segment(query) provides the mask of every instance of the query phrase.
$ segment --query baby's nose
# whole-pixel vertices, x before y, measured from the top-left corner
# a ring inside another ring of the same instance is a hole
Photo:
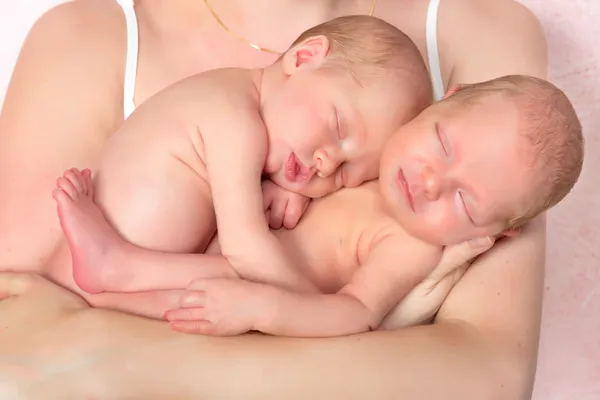
[[[425,166],[422,170],[421,174],[423,185],[423,191],[426,198],[431,201],[434,201],[439,199],[441,192],[441,178],[430,166]]]
[[[333,151],[324,149],[320,149],[315,152],[315,157],[317,174],[321,177],[327,177],[335,173],[337,169],[341,163],[340,157]]]

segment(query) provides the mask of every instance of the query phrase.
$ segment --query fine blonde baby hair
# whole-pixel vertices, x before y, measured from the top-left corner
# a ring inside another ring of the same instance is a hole
[[[380,82],[384,79],[388,80],[387,85],[399,85],[399,90],[404,90],[413,97],[414,111],[418,113],[431,104],[432,96],[431,83],[426,66],[420,53],[413,41],[404,33],[392,25],[378,18],[364,15],[355,15],[336,18],[309,29],[300,35],[294,42],[291,47],[303,42],[312,37],[323,36],[329,40],[329,51],[325,68],[342,69],[349,72],[358,84],[366,86],[375,81]]]
[[[578,179],[582,170],[584,155],[584,140],[580,121],[572,104],[564,92],[551,83],[543,79],[522,75],[510,75],[464,87],[449,98],[464,104],[476,102],[489,95],[504,95],[515,101],[520,113],[520,134],[525,138],[532,157],[532,168],[536,175],[535,186],[532,190],[533,194],[526,209],[521,210],[507,221],[508,228],[517,228],[558,203],[571,191]]]

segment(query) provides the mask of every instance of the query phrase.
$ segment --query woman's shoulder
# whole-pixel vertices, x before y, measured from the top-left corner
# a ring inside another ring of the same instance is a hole
[[[82,62],[89,61],[86,54],[102,54],[102,57],[98,57],[93,61],[110,60],[111,55],[116,55],[125,50],[126,42],[126,30],[124,17],[120,7],[116,1],[96,0],[76,0],[57,5],[44,13],[35,23],[28,35],[26,45],[32,46],[43,45],[50,51],[44,53],[51,57],[55,51],[63,56],[69,52],[74,52]]]
[[[545,77],[547,60],[545,36],[542,26],[534,13],[522,4],[514,0],[491,0],[487,1],[471,0],[441,0],[439,8],[438,37],[442,64],[446,66],[446,84],[482,81],[509,74],[524,74]]]
[[[44,13],[35,23],[29,32],[22,47],[14,72],[12,82],[16,89],[7,93],[7,98],[15,95],[16,90],[21,98],[31,85],[45,84],[46,89],[51,91],[58,101],[82,97],[74,94],[79,92],[96,93],[98,102],[106,103],[108,97],[120,96],[124,71],[126,48],[126,30],[125,19],[120,7],[116,1],[97,0],[76,0],[58,5]]]
[[[115,30],[124,30],[124,16],[121,8],[116,0],[74,0],[59,4],[51,8],[42,15],[36,23],[36,27],[40,25],[57,27],[64,26],[63,29],[74,30],[71,32],[87,35],[98,33],[109,34]]]
[[[485,41],[489,37],[500,35],[512,37],[516,37],[524,33],[529,32],[524,39],[528,39],[530,35],[534,39],[540,39],[541,26],[535,14],[523,4],[515,0],[490,0],[486,1],[474,0],[439,0],[439,19],[441,27],[444,31],[443,36],[453,36],[452,32],[462,33],[467,32],[476,33],[475,37],[467,38],[467,42],[476,40]]]

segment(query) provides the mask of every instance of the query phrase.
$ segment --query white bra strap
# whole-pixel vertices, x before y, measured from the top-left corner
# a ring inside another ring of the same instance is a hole
[[[126,119],[136,108],[134,99],[136,83],[138,61],[139,43],[139,39],[138,24],[133,0],[117,0],[121,6],[125,15],[127,32],[127,44],[126,63],[124,85],[124,118]]]
[[[439,55],[437,30],[438,12],[440,0],[430,0],[426,18],[426,39],[428,59],[435,101],[441,100],[445,93],[441,70]]]

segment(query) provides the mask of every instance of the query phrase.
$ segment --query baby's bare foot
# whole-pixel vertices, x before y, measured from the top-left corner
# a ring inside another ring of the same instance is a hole
[[[105,291],[118,290],[118,284],[123,282],[125,271],[118,265],[120,252],[126,243],[108,223],[103,214],[93,200],[93,184],[90,170],[86,169],[82,171],[74,168],[64,172],[63,177],[57,178],[57,186],[53,191],[53,196],[56,201],[59,220],[72,255],[74,280],[81,289],[89,293],[100,293]]]

